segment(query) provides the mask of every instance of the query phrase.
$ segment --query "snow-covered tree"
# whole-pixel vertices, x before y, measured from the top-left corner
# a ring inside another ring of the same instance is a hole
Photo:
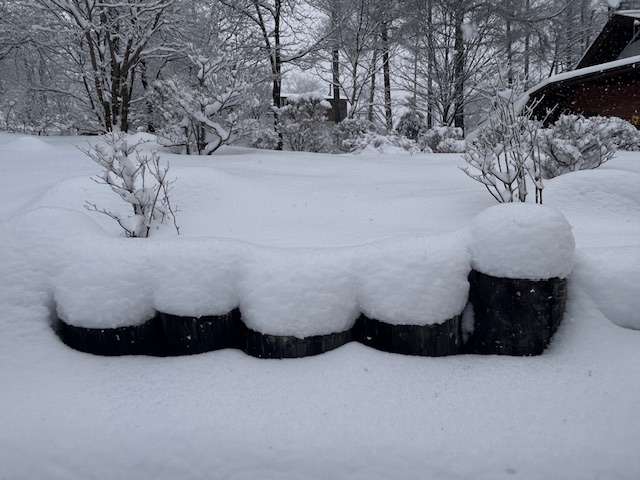
[[[176,52],[168,44],[156,45],[151,42],[152,38],[165,28],[165,14],[175,0],[128,0],[124,1],[66,0],[35,0],[34,6],[39,8],[33,11],[34,31],[41,33],[40,46],[48,41],[69,60],[68,67],[73,69],[69,74],[77,77],[86,96],[87,104],[99,120],[104,131],[121,130],[126,132],[130,127],[130,116],[135,99],[134,84],[137,69],[144,60],[158,56],[167,56]]]
[[[329,133],[329,128],[326,123],[326,114],[331,106],[322,95],[315,93],[307,93],[299,95],[292,95],[287,98],[287,104],[279,109],[278,116],[279,122],[277,128],[284,138],[288,146],[295,151],[308,151],[315,152],[326,151],[332,142]]]
[[[420,111],[411,110],[404,113],[400,118],[395,128],[398,133],[410,139],[415,140],[417,139],[420,132],[426,128],[426,118]]]
[[[435,127],[421,131],[417,139],[417,143],[423,151],[430,151],[440,153],[462,153],[466,151],[466,143],[464,139],[463,133],[461,128],[453,127]]]
[[[365,139],[372,133],[376,133],[374,124],[367,120],[359,118],[348,118],[343,120],[338,124],[334,126],[333,130],[337,140],[337,148],[346,152],[354,152],[360,150],[365,147],[367,143]]]
[[[260,39],[259,43],[255,45],[263,58],[268,64],[270,72],[271,90],[271,99],[275,114],[274,125],[278,125],[278,108],[282,106],[282,84],[284,69],[289,64],[297,63],[319,49],[322,42],[326,37],[314,35],[314,24],[316,19],[310,15],[304,4],[295,0],[217,0],[223,5],[235,12],[240,13],[258,32]],[[283,149],[283,140],[280,136],[277,149]]]
[[[174,120],[164,132],[160,132],[161,141],[167,146],[178,146],[184,149],[185,153],[211,154],[221,146],[230,143],[235,139],[243,111],[254,102],[250,94],[250,84],[246,73],[233,52],[221,50],[212,56],[205,56],[193,51],[188,57],[194,67],[195,75],[190,79],[176,78],[156,82],[155,87],[160,93],[163,100],[163,108],[169,121]]]

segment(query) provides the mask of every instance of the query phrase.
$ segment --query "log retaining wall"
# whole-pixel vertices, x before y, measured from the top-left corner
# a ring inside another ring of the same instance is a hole
[[[442,356],[466,353],[524,356],[542,354],[561,321],[565,306],[567,293],[566,279],[555,278],[539,281],[498,278],[472,271],[469,276],[470,286],[469,301],[474,309],[474,329],[467,341],[463,342],[461,323],[462,314],[434,325],[395,325],[361,315],[348,331],[302,338],[272,335],[255,331],[245,326],[239,308],[220,316],[184,317],[158,312],[156,316],[140,325],[115,328],[87,328],[70,325],[60,318],[54,320],[56,332],[65,344],[77,350],[98,355],[141,355],[170,356],[195,354],[227,348],[240,349],[252,356],[262,358],[295,358],[321,354],[353,341],[387,352],[411,355]]]

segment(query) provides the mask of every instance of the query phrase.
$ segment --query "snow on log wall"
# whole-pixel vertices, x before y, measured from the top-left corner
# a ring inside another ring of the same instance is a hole
[[[291,358],[323,353],[353,340],[392,353],[433,356],[463,353],[537,355],[545,349],[562,318],[567,294],[566,279],[573,267],[574,242],[569,223],[557,210],[539,205],[505,204],[488,209],[475,218],[466,232],[444,237],[397,239],[382,244],[334,250],[291,250],[238,248],[236,243],[211,245],[204,258],[201,250],[188,249],[168,254],[154,285],[151,281],[135,286],[144,268],[132,269],[110,259],[101,269],[90,269],[96,277],[87,283],[86,272],[69,268],[58,277],[63,280],[55,291],[57,333],[68,346],[87,352],[105,355],[141,354],[166,356],[199,353],[225,348],[238,348],[255,357]],[[208,267],[200,272],[184,266],[188,264]],[[80,293],[88,288],[90,295]]]

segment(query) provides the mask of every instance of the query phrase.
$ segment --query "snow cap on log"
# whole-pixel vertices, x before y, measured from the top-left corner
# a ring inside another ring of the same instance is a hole
[[[472,266],[474,270],[497,277],[536,280],[567,277],[573,268],[575,244],[570,225],[565,217],[556,209],[538,204],[516,203],[505,203],[490,208],[482,212],[473,219],[470,226]]]

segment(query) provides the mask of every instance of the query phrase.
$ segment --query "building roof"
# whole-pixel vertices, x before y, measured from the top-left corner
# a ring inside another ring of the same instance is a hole
[[[620,72],[625,71],[638,70],[640,75],[640,55],[637,55],[608,62],[574,70],[549,77],[538,84],[526,92],[527,98],[534,94],[546,89],[550,85],[568,84],[582,80],[587,77]]]
[[[626,57],[640,54],[640,10],[625,10],[616,12],[609,20],[601,32],[596,38],[581,59],[575,69],[581,69],[592,66],[611,62]]]

